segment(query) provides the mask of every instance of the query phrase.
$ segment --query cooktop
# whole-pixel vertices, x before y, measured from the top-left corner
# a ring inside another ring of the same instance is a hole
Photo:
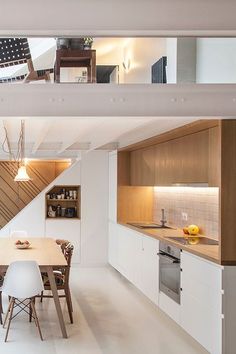
[[[219,245],[219,242],[216,240],[205,237],[198,237],[198,242],[196,244],[213,245]],[[184,245],[189,245],[187,244],[193,245],[190,240],[189,242],[188,239],[189,238],[179,237],[165,237],[171,240],[173,240]],[[190,238],[191,240],[191,237]]]

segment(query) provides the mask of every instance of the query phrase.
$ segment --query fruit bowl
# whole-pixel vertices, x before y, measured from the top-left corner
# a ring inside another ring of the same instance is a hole
[[[19,249],[26,249],[30,247],[30,245],[29,241],[26,240],[24,241],[17,240],[15,243],[16,248]]]

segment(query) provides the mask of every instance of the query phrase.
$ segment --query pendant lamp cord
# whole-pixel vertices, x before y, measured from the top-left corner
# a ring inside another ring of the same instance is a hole
[[[24,131],[25,127],[25,123],[24,120],[21,120],[21,126],[19,138],[17,144],[17,151],[16,156],[13,152],[11,148],[10,142],[8,134],[6,127],[4,127],[5,137],[1,145],[2,147],[3,152],[9,154],[10,158],[10,160],[12,160],[16,162],[20,162],[21,165],[24,159],[25,140],[24,142],[25,136]]]

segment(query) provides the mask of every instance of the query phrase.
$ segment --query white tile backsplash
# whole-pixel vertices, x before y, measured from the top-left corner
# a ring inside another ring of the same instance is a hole
[[[192,223],[199,226],[201,234],[218,239],[219,235],[219,225],[218,221],[219,207],[219,188],[195,187],[154,187],[154,195],[153,218],[155,222],[159,222],[161,218],[161,209],[164,208],[168,224],[177,226],[181,228]],[[182,212],[188,213],[188,220],[183,222],[182,218]]]

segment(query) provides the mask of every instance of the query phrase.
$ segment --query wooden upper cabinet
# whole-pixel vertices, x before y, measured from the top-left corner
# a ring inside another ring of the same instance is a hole
[[[220,168],[220,150],[219,127],[218,126],[207,129],[180,137],[146,148],[135,150],[130,152],[130,181],[132,186],[170,186],[176,184],[207,183],[211,186],[219,186]]]
[[[169,142],[162,143],[155,146],[155,171],[154,175],[155,175],[154,185],[164,186],[172,184],[174,179],[173,177],[174,173],[174,171],[173,150],[172,145],[173,145],[172,141],[167,141]]]
[[[155,157],[154,150],[155,152],[154,146],[150,148],[142,149],[134,151],[131,152],[131,157],[130,155],[131,163],[131,185],[136,186],[154,186]]]
[[[188,135],[157,145],[155,149],[155,185],[168,185],[186,183],[208,183],[208,130]]]
[[[172,158],[174,162],[173,173],[173,183],[208,183],[208,145],[209,135],[208,130],[205,130],[176,139],[172,141]]]

